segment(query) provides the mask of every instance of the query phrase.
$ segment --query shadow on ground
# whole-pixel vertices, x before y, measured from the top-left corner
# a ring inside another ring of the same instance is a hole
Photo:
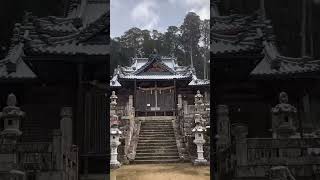
[[[210,180],[210,166],[194,166],[190,164],[145,164],[143,165],[127,165],[123,166],[119,169],[111,171],[111,180]]]

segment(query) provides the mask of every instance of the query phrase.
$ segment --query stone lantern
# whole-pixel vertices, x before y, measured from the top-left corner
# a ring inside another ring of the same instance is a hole
[[[197,146],[197,159],[195,159],[194,164],[195,165],[203,165],[207,163],[207,160],[204,158],[203,153],[204,153],[203,146],[205,142],[204,135],[205,130],[206,132],[206,128],[201,125],[201,115],[197,114],[195,116],[195,122],[196,126],[193,128],[192,132],[194,133],[195,137],[194,141],[193,141]]]
[[[110,164],[111,168],[116,169],[114,168],[119,168],[121,165],[117,158],[118,156],[118,151],[117,153],[118,147],[121,144],[119,140],[122,133],[119,129],[117,124],[113,124],[111,127],[110,132],[110,141],[111,153],[111,157]]]
[[[22,133],[20,130],[21,122],[25,115],[25,113],[24,112],[20,110],[20,108],[16,106],[17,102],[16,97],[14,94],[9,94],[7,100],[7,106],[3,108],[3,110],[1,114],[0,115],[1,120],[3,120],[4,124],[4,129],[1,133],[1,136],[4,144],[16,144],[18,138]]]
[[[116,114],[117,96],[116,97],[114,90],[110,98],[111,99],[110,106],[110,141],[111,153],[111,157],[110,164],[111,168],[119,168],[121,165],[117,158],[118,154],[117,149],[118,151],[118,147],[121,143],[120,142],[120,137],[122,133],[119,129],[119,120],[117,115]]]
[[[295,107],[288,103],[288,97],[287,93],[283,92],[281,92],[279,96],[279,104],[278,104],[271,110],[272,116],[272,134],[273,138],[287,138],[291,136],[296,135],[296,120],[297,110]]]

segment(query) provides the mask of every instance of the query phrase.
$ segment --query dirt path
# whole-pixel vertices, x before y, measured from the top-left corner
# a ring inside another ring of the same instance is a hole
[[[194,166],[191,164],[184,164],[156,164],[134,165],[124,165],[119,169],[111,171],[111,180],[210,180],[210,166]]]

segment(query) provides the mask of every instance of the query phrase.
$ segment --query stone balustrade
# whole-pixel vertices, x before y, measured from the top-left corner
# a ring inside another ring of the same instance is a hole
[[[247,142],[248,165],[257,165],[276,164],[280,164],[284,163],[288,165],[307,164],[320,164],[320,138],[314,138],[302,139],[298,138],[286,139],[257,138],[256,138],[250,138],[246,140]]]

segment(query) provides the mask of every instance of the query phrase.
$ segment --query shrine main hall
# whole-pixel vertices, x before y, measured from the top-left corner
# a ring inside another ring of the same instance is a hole
[[[110,81],[110,88],[117,93],[118,98],[118,107],[126,107],[126,104],[131,102],[135,109],[135,116],[176,116],[179,97],[189,104],[194,104],[194,96],[198,90],[204,95],[204,100],[209,102],[210,80],[199,79],[196,74],[195,68],[192,66],[181,66],[177,63],[177,59],[173,57],[162,57],[159,55],[154,53],[148,58],[131,58],[131,66],[118,66],[114,71],[114,73]]]

